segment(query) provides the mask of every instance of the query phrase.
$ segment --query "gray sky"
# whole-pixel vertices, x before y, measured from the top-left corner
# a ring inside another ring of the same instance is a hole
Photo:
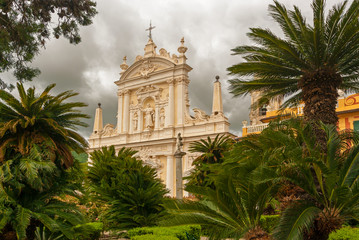
[[[225,69],[241,61],[240,56],[232,56],[230,49],[242,44],[251,44],[246,35],[250,27],[259,27],[268,28],[280,35],[281,33],[278,27],[271,19],[268,14],[268,6],[272,1],[266,0],[98,0],[97,5],[98,14],[94,19],[94,23],[90,26],[81,28],[82,41],[78,46],[70,45],[65,39],[53,40],[49,41],[46,47],[34,61],[34,65],[39,67],[42,72],[38,79],[26,85],[34,85],[40,89],[52,83],[56,83],[55,93],[71,89],[81,94],[76,98],[90,105],[84,111],[92,117],[88,122],[90,127],[81,130],[82,135],[88,137],[92,131],[94,114],[97,103],[101,101],[104,114],[104,123],[116,124],[117,105],[116,86],[113,81],[118,80],[122,59],[126,54],[128,65],[132,64],[137,55],[143,55],[143,49],[148,39],[146,29],[149,25],[150,19],[156,27],[153,31],[152,35],[158,49],[163,48],[172,53],[177,53],[181,38],[185,37],[185,44],[188,48],[186,55],[188,59],[187,63],[193,68],[189,76],[191,81],[189,89],[191,108],[198,107],[210,114],[212,102],[212,84],[216,75],[221,76],[224,109],[225,115],[229,118],[231,125],[231,131],[236,134],[241,134],[241,122],[248,118],[250,101],[249,97],[233,98],[228,92],[228,85],[227,80],[231,78]],[[311,0],[280,0],[291,10],[293,4],[298,5],[309,21],[312,17]],[[341,1],[335,0],[327,0],[327,6],[331,6]]]

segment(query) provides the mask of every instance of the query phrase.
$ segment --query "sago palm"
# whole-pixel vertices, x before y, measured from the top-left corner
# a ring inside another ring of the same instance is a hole
[[[287,10],[285,6],[276,1],[269,8],[270,15],[285,35],[281,38],[268,29],[258,28],[252,28],[248,34],[249,38],[256,44],[252,46],[240,46],[233,49],[235,55],[241,55],[245,61],[228,68],[229,73],[241,77],[230,81],[231,92],[236,96],[247,94],[254,91],[261,91],[263,95],[260,99],[258,106],[266,103],[277,96],[287,96],[288,100],[284,103],[283,107],[295,105],[302,101],[305,103],[304,112],[304,118],[308,121],[321,121],[328,124],[336,124],[338,119],[335,111],[339,88],[345,91],[359,91],[358,77],[359,67],[359,24],[358,20],[359,12],[359,1],[345,1],[332,7],[326,15],[325,10],[325,0],[313,0],[312,6],[313,14],[313,24],[308,23],[299,8],[295,6],[293,10]]]
[[[18,82],[17,88],[20,98],[18,101],[12,94],[4,90],[0,90],[0,162],[2,162],[8,157],[16,153],[23,155],[29,154],[32,144],[41,144],[48,141],[48,148],[53,149],[54,156],[62,164],[67,167],[71,166],[73,159],[71,152],[73,150],[77,152],[83,152],[87,144],[86,140],[76,132],[78,126],[88,126],[81,119],[89,117],[85,114],[81,113],[77,108],[86,106],[86,104],[79,102],[66,102],[69,98],[78,95],[71,91],[63,92],[57,95],[50,95],[50,91],[56,84],[49,85],[41,94],[36,94],[34,87],[25,90],[22,84]]]
[[[43,149],[33,144],[28,155],[24,156],[19,155],[11,159],[7,159],[0,167],[0,239],[29,239],[33,239],[35,232],[37,226],[43,225],[52,232],[58,232],[63,234],[69,239],[73,239],[75,234],[73,226],[83,223],[85,219],[75,204],[68,203],[62,200],[62,196],[66,196],[80,197],[74,192],[80,188],[81,182],[74,182],[74,174],[80,175],[81,171],[77,166],[66,170],[58,167],[51,160],[45,157],[47,149]]]
[[[224,160],[224,155],[233,145],[233,139],[226,135],[218,135],[213,139],[207,136],[207,139],[203,139],[194,142],[190,144],[189,151],[193,153],[201,154],[193,161],[192,165],[195,167],[191,171],[189,176],[184,178],[188,180],[187,185],[206,186],[210,186],[214,189],[214,184],[212,179],[208,176],[211,174],[210,165],[215,164],[221,164]]]
[[[260,220],[265,207],[272,197],[273,185],[268,182],[260,184],[255,184],[250,181],[245,180],[248,176],[242,176],[243,181],[239,184],[233,176],[227,173],[220,176],[216,182],[216,189],[212,189],[208,187],[189,186],[185,190],[191,193],[202,196],[202,200],[198,201],[184,200],[166,200],[164,205],[171,215],[168,219],[164,220],[161,224],[167,226],[175,225],[198,224],[204,227],[208,232],[210,239],[221,239],[230,238],[239,239],[244,237],[244,239],[263,240],[269,239],[269,233],[264,230],[260,224]]]
[[[305,148],[296,157],[293,155],[293,164],[289,166],[281,173],[283,178],[304,190],[311,198],[307,200],[305,199],[296,202],[286,209],[283,214],[279,225],[274,235],[277,239],[290,240],[300,239],[317,240],[326,240],[331,232],[341,227],[346,220],[353,219],[359,219],[359,144],[354,145],[348,152],[348,140],[340,136],[336,130],[335,126],[328,126],[322,125],[327,135],[327,152],[318,156],[307,152]]]

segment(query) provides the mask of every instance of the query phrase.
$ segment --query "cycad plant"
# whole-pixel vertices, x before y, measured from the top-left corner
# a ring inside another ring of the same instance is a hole
[[[104,221],[110,229],[122,230],[137,227],[151,226],[156,225],[160,218],[165,215],[164,209],[161,205],[163,201],[164,195],[168,192],[163,184],[157,176],[156,170],[150,166],[144,165],[143,161],[137,159],[133,155],[137,152],[130,149],[122,148],[116,153],[116,149],[112,146],[108,148],[104,147],[91,153],[91,158],[92,162],[88,174],[89,187],[94,201],[106,205],[108,208],[103,214]]]
[[[216,189],[200,186],[188,186],[185,190],[193,194],[202,196],[202,200],[198,201],[184,200],[167,200],[164,205],[171,215],[160,224],[165,226],[193,224],[198,224],[204,227],[209,235],[209,239],[223,239],[227,238],[253,240],[266,240],[270,239],[269,233],[264,230],[260,223],[260,219],[267,204],[272,198],[273,193],[275,186],[269,182],[261,183],[255,183],[250,180],[250,174],[242,175],[240,180],[227,172],[219,176],[216,180]]]
[[[295,160],[293,165],[282,172],[282,177],[304,190],[311,197],[308,200],[304,199],[293,204],[284,211],[279,225],[274,235],[278,239],[294,239],[326,240],[331,232],[340,228],[346,220],[359,218],[359,147],[358,143],[348,150],[348,139],[341,137],[336,130],[336,126],[331,126],[323,125],[322,127],[327,136],[327,152],[318,156],[314,156],[307,152],[304,147],[302,152]]]
[[[284,103],[284,107],[299,104],[302,100],[305,104],[304,111],[304,118],[308,121],[320,121],[324,123],[336,125],[338,119],[335,111],[339,88],[345,91],[359,91],[358,81],[359,61],[356,57],[359,53],[359,24],[358,20],[359,12],[359,1],[343,1],[330,9],[326,16],[325,11],[325,0],[313,0],[312,4],[313,16],[312,24],[308,23],[299,8],[295,5],[293,10],[289,10],[277,1],[269,6],[270,16],[279,26],[284,34],[284,38],[277,36],[270,29],[252,28],[248,34],[249,38],[257,45],[253,46],[240,46],[233,49],[235,55],[241,55],[245,61],[228,68],[229,72],[240,77],[230,81],[232,93],[236,96],[243,95],[256,91],[261,91],[263,95],[260,99],[258,105],[267,104],[269,100],[279,96],[287,96],[288,100]],[[320,141],[325,141],[323,137]]]
[[[49,93],[55,86],[55,84],[50,85],[40,94],[36,94],[34,87],[25,90],[22,84],[18,82],[17,88],[20,98],[18,101],[12,94],[4,90],[0,90],[0,163],[17,153],[24,155],[28,154],[33,143],[40,145],[45,141],[47,144],[47,148],[53,152],[52,158],[66,167],[70,167],[73,161],[73,157],[70,151],[84,152],[84,148],[87,147],[87,141],[80,135],[76,131],[78,126],[88,126],[81,120],[89,116],[84,114],[77,108],[86,106],[86,104],[79,102],[68,102],[67,100],[71,97],[79,95],[71,91],[66,91],[54,96]]]
[[[233,145],[234,141],[229,136],[225,135],[218,135],[213,139],[207,136],[207,139],[203,139],[194,142],[190,144],[189,151],[193,153],[199,153],[200,155],[193,161],[192,165],[194,166],[190,173],[190,175],[184,179],[188,180],[186,185],[188,186],[192,185],[197,186],[208,186],[214,189],[215,185],[212,178],[210,176],[211,172],[210,169],[211,165],[216,164],[221,164],[224,160],[224,155]]]
[[[76,181],[73,176],[81,174],[70,151],[84,152],[84,148],[87,144],[84,138],[74,131],[79,126],[87,126],[81,120],[88,115],[81,114],[77,108],[86,105],[82,103],[68,102],[67,99],[77,94],[67,91],[54,96],[49,94],[54,85],[50,85],[40,94],[35,94],[35,88],[24,89],[23,84],[17,84],[20,100],[16,99],[13,95],[0,89],[0,219],[0,239],[33,239],[36,228],[41,225],[54,232],[59,232],[69,239],[74,239],[73,226],[85,222],[84,218],[75,205],[67,203],[61,199],[66,195],[78,197],[75,191],[80,188],[81,182]],[[70,168],[75,163],[75,167]]]

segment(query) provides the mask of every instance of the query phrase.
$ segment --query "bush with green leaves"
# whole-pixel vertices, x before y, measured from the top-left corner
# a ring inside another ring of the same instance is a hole
[[[91,193],[93,200],[108,206],[103,215],[103,220],[109,229],[116,229],[118,230],[136,228],[134,227],[154,226],[165,214],[164,208],[161,205],[163,201],[164,195],[168,192],[161,180],[157,177],[155,168],[145,165],[133,155],[137,152],[130,149],[121,148],[116,155],[115,147],[104,147],[91,153],[92,164],[89,168],[88,177],[89,189]]]
[[[180,240],[177,237],[165,235],[159,235],[148,234],[144,235],[141,235],[132,237],[131,240]]]
[[[128,231],[128,236],[132,238],[133,237],[142,235],[146,235],[152,234],[158,236],[170,236],[175,237],[180,240],[187,240],[189,235],[190,236],[195,239],[199,239],[201,234],[201,227],[198,225],[183,225],[185,226],[164,227],[149,227],[135,228]]]
[[[103,226],[104,227],[102,222],[88,222],[90,223],[81,224],[74,227],[75,232],[77,233],[75,239],[78,240],[95,240],[99,239],[103,230]]]
[[[278,223],[280,218],[280,216],[278,215],[262,215],[260,221],[260,226],[266,231],[270,233],[272,232]]]
[[[335,231],[337,232],[332,232],[329,236],[328,240],[355,240],[359,239],[359,229],[357,228],[345,227]]]

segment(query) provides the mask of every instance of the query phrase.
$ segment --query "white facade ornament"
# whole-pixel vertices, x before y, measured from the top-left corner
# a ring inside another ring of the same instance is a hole
[[[246,128],[248,123],[245,119],[243,122],[242,120],[243,128]]]
[[[154,111],[150,104],[147,104],[147,108],[146,108],[143,110],[145,114],[144,118],[145,120],[145,130],[149,130],[153,128],[154,124]]]
[[[129,67],[126,62],[127,58],[126,55],[123,59],[123,63],[120,65],[120,67],[122,70],[122,72],[126,71],[128,68]]]
[[[133,115],[133,127],[134,131],[137,131],[138,129],[138,115],[136,111]]]
[[[149,74],[155,71],[158,67],[158,66],[152,63],[148,60],[144,60],[144,62],[143,62],[141,67],[139,71],[139,74],[146,79],[149,78]]]
[[[209,118],[209,116],[202,110],[198,108],[194,108],[193,110],[195,113],[195,121],[201,122],[203,121],[207,121]]]
[[[160,114],[160,126],[162,129],[165,125],[165,110],[162,108],[161,107]]]
[[[116,135],[116,130],[114,129],[114,125],[110,124],[106,124],[103,129],[101,133],[99,134],[102,135],[103,137],[107,137],[111,136]]]

